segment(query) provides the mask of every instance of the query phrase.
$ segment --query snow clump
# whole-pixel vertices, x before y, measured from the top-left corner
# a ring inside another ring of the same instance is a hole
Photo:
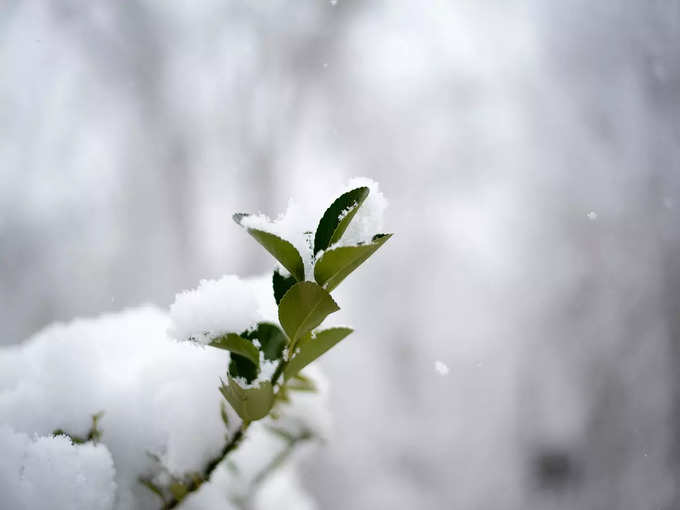
[[[241,279],[234,275],[226,275],[218,280],[202,280],[197,289],[185,291],[176,295],[174,303],[170,306],[170,316],[173,326],[169,334],[179,340],[190,340],[206,344],[215,338],[230,332],[235,332],[239,333],[255,325],[262,318],[258,312],[258,303],[252,287],[247,281]]]
[[[138,481],[141,475],[158,482],[168,479],[168,473],[179,476],[201,470],[221,449],[242,422],[227,404],[228,429],[220,417],[220,405],[226,402],[217,390],[228,364],[228,353],[219,349],[198,349],[190,342],[178,342],[167,334],[172,322],[165,311],[147,306],[118,313],[51,326],[19,345],[0,348],[0,474],[1,508],[16,510],[154,510],[160,507],[160,499]],[[265,480],[256,487],[242,475],[239,464],[244,458],[235,456],[231,461],[238,471],[220,465],[209,482],[179,506],[180,510],[240,508],[229,503],[234,494],[249,493],[256,510],[269,508],[258,504],[260,491],[269,495],[276,490],[282,501],[297,501],[299,505],[279,506],[283,509],[311,508],[308,497],[295,482],[294,466],[283,467],[286,472]],[[280,405],[278,420],[267,418],[257,423],[292,430],[314,430],[314,437],[322,436],[329,420],[323,384],[318,384],[318,394],[291,394],[291,405]],[[254,453],[248,462],[263,469],[278,453],[256,444],[268,430],[252,427],[241,447]],[[99,444],[72,445],[67,437],[51,435],[57,428],[79,438],[87,435],[93,414],[102,411],[98,426],[101,436]],[[245,281],[254,293],[271,289],[263,285],[264,278]],[[232,297],[215,293],[233,303],[244,296],[237,290]],[[265,296],[255,296],[256,309],[261,311]],[[290,485],[281,483],[279,476],[289,477]]]
[[[0,428],[0,492],[2,496],[2,507],[11,510],[37,510],[50,508],[80,510],[112,510],[114,503],[116,487],[112,457],[106,446],[89,444],[75,445],[65,436],[29,436],[23,433],[17,433],[7,426],[3,424]]]

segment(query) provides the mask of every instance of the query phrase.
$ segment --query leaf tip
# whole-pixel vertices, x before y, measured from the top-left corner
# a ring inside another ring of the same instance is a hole
[[[386,241],[391,238],[394,234],[392,233],[378,233],[380,234],[376,234],[372,237],[371,242],[374,242],[378,240],[384,239],[384,241]]]
[[[234,213],[232,216],[233,221],[240,226],[244,226],[242,224],[242,219],[248,216],[250,214],[246,213]]]

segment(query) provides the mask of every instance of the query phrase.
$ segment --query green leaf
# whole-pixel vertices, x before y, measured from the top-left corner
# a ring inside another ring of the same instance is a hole
[[[223,402],[221,402],[220,409],[220,415],[225,427],[229,428],[229,424],[228,421],[229,421],[227,412],[226,407]]]
[[[250,340],[258,340],[261,346],[260,349],[266,359],[273,361],[281,359],[284,350],[288,342],[287,338],[283,331],[276,325],[268,322],[260,322],[254,330],[244,332],[241,336]]]
[[[262,230],[245,227],[249,234],[255,239],[268,251],[299,281],[304,281],[304,266],[302,258],[297,250],[290,242],[283,239],[274,234]],[[233,214],[233,218],[236,223],[242,226],[242,219],[248,216],[248,214],[242,213]]]
[[[319,357],[351,333],[354,330],[344,327],[336,327],[317,332],[310,340],[298,346],[295,350],[284,371],[284,380],[287,380],[294,376],[307,365]]]
[[[279,305],[280,301],[283,296],[291,286],[295,284],[297,280],[292,275],[287,277],[280,274],[278,268],[274,270],[272,279],[273,289],[275,300],[277,305]]]
[[[366,260],[392,236],[392,234],[379,234],[373,237],[370,243],[351,246],[343,246],[326,251],[316,263],[314,267],[314,277],[317,282],[330,292],[340,284],[346,277]]]
[[[259,371],[258,366],[253,363],[247,358],[230,352],[230,361],[228,369],[228,373],[233,377],[242,377],[249,383],[256,379]]]
[[[271,383],[268,381],[261,382],[258,387],[250,388],[242,388],[228,375],[228,385],[222,384],[220,391],[232,407],[245,423],[261,419],[267,415],[273,406],[274,400],[274,395]]]
[[[314,245],[314,254],[327,248],[341,238],[356,213],[370,192],[368,187],[360,187],[345,193],[336,199],[325,212],[320,221],[315,234]]]
[[[259,367],[259,351],[251,341],[233,333],[230,333],[214,339],[208,344],[211,346],[223,349],[242,356],[246,358]]]
[[[306,281],[297,283],[291,287],[281,300],[278,311],[279,320],[293,347],[300,337],[320,324],[329,314],[340,309],[328,292],[315,283]]]

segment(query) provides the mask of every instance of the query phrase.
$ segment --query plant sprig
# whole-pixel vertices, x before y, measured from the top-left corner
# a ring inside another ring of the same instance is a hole
[[[223,335],[208,344],[230,351],[230,364],[226,377],[219,390],[245,423],[261,419],[269,414],[276,400],[275,393],[302,369],[322,355],[352,332],[351,328],[333,328],[325,330],[316,330],[327,316],[341,309],[330,294],[344,279],[364,262],[393,235],[376,233],[370,242],[344,246],[336,246],[371,191],[366,187],[358,187],[343,194],[330,205],[321,218],[314,234],[312,271],[315,281],[305,281],[303,258],[292,243],[274,234],[247,226],[248,213],[236,213],[232,218],[269,252],[291,274],[287,276],[275,269],[272,278],[272,288],[278,308],[279,324],[261,323],[252,331]],[[277,366],[270,380],[255,382],[262,371],[254,347],[268,360],[276,362]],[[285,382],[278,384],[282,374]],[[245,381],[246,385],[238,384]]]
[[[269,252],[290,274],[286,275],[275,269],[272,276],[272,289],[278,309],[279,324],[261,322],[250,330],[224,334],[212,339],[209,345],[229,352],[230,360],[226,376],[219,389],[226,400],[242,420],[241,426],[231,437],[217,456],[210,460],[201,473],[192,473],[184,479],[174,479],[170,488],[157,487],[147,478],[140,479],[144,485],[162,498],[164,510],[175,508],[191,493],[199,489],[228,454],[238,447],[251,423],[270,415],[279,416],[273,409],[277,402],[288,402],[291,391],[315,391],[314,383],[299,372],[353,332],[352,328],[342,327],[317,329],[329,315],[341,309],[330,293],[393,235],[376,233],[368,243],[338,246],[338,243],[369,194],[369,187],[360,187],[349,191],[337,198],[325,212],[320,220],[313,238],[312,255],[314,281],[306,281],[303,258],[292,243],[267,231],[248,227],[245,213],[234,214],[233,219]],[[263,362],[276,363],[276,368],[268,379],[261,380]],[[272,469],[289,455],[287,451],[267,469]],[[221,415],[228,428],[228,417],[223,405]],[[309,439],[307,435],[291,442],[289,449],[298,441]]]

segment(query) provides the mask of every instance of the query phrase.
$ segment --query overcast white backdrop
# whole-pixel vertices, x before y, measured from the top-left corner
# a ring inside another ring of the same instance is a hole
[[[53,321],[93,315],[149,302],[167,307],[177,291],[226,273],[253,275],[271,270],[271,259],[230,220],[233,211],[260,210],[273,216],[285,209],[289,197],[339,190],[350,177],[364,175],[377,180],[390,202],[385,225],[396,237],[339,290],[344,316],[357,332],[321,361],[330,380],[336,435],[306,463],[303,482],[324,509],[422,508],[671,509],[680,505],[680,234],[680,3],[676,1],[534,2],[477,1],[152,1],[0,0],[0,344],[16,343]],[[436,360],[449,366],[446,376],[434,369]]]

